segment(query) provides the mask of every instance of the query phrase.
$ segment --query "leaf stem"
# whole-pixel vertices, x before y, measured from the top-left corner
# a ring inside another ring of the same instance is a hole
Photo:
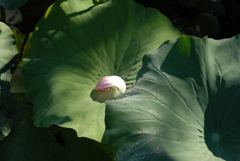
[[[22,45],[21,50],[19,54],[19,60],[20,58],[19,62],[21,62],[23,58],[24,54],[23,54],[25,46],[27,43],[29,36],[30,33],[28,32],[25,37]]]

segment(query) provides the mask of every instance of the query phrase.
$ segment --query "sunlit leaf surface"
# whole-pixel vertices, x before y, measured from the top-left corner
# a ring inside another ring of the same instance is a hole
[[[102,77],[110,75],[116,75],[121,77],[129,88],[135,81],[136,75],[142,64],[141,62],[143,55],[156,49],[162,43],[167,40],[179,37],[179,32],[174,28],[169,19],[154,9],[147,9],[131,0],[113,0],[100,4],[94,5],[92,0],[59,0],[49,8],[44,17],[38,23],[31,42],[31,48],[27,57],[23,62],[22,69],[25,85],[27,90],[26,95],[34,104],[34,124],[39,127],[48,127],[54,124],[64,127],[75,129],[79,137],[87,137],[101,142],[105,127],[104,119],[105,115],[105,104],[92,101],[90,94],[95,87],[97,83]]]

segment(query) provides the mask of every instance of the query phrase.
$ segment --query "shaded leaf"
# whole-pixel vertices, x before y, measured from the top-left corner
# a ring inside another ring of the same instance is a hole
[[[0,141],[4,139],[11,131],[11,128],[9,123],[9,119],[7,118],[6,117],[4,114],[3,115],[1,110],[0,113],[1,111],[0,116]]]
[[[116,160],[121,160],[156,161],[160,160],[169,161],[184,161],[188,160],[195,161],[205,160],[206,161],[218,161],[222,160],[235,161],[240,159],[240,88],[240,54],[239,50],[240,40],[240,35],[230,39],[216,40],[205,38],[201,39],[194,37],[183,36],[179,39],[166,42],[157,50],[146,55],[143,60],[143,66],[138,74],[137,81],[133,87],[129,89],[116,100],[107,101],[106,116],[106,136],[111,148],[116,154]]]
[[[92,160],[101,161],[110,161],[112,160],[107,152],[107,149],[103,149],[103,145],[95,141],[85,138],[78,138],[75,131],[71,129],[65,129],[54,126],[48,129],[38,128],[33,125],[32,116],[33,116],[32,109],[32,105],[26,102],[24,96],[25,95],[15,95],[16,103],[12,115],[11,119],[17,122],[16,123],[10,135],[0,142],[0,152],[1,160],[8,161],[14,161],[12,160],[23,161],[29,160],[34,161],[66,161],[68,160],[73,161],[88,161]]]

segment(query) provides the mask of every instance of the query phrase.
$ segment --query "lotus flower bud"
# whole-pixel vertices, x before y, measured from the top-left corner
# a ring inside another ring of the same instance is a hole
[[[126,90],[126,85],[125,83],[120,77],[116,76],[105,76],[99,81],[94,90],[93,89],[90,95],[93,100],[101,103],[105,102],[106,100],[110,100],[114,99],[120,94],[125,92]]]
[[[113,86],[117,87],[123,94],[126,90],[126,85],[125,83],[120,77],[116,76],[106,76],[102,78],[98,83],[95,88],[95,90],[103,90],[109,87],[113,87]]]

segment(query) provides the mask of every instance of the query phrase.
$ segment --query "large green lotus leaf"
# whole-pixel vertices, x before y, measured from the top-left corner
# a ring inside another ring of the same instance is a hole
[[[0,141],[6,137],[11,131],[11,128],[12,124],[10,119],[9,121],[8,113],[12,106],[13,106],[13,102],[12,97],[10,93],[10,87],[9,83],[12,76],[14,70],[15,70],[18,58],[18,54],[17,49],[15,44],[15,40],[12,32],[10,28],[5,24],[1,22],[0,23]]]
[[[59,0],[48,9],[45,16],[38,23],[31,42],[31,48],[27,57],[23,62],[22,69],[25,85],[27,90],[26,95],[34,104],[34,124],[39,127],[48,127],[53,124],[74,129],[76,130],[79,137],[87,137],[99,141],[101,140],[105,129],[104,119],[105,115],[105,104],[92,101],[90,94],[102,77],[110,75],[117,75],[124,79],[129,87],[135,82],[136,75],[142,64],[141,60],[144,54],[155,49],[163,42],[169,39],[173,39],[179,37],[179,32],[174,28],[169,19],[154,9],[147,9],[131,0],[113,0],[102,4],[94,5],[92,0]]]
[[[88,161],[92,160],[99,161],[110,161],[112,160],[109,155],[107,150],[103,150],[104,144],[99,143],[95,141],[85,138],[78,138],[75,131],[71,129],[67,129],[54,126],[47,129],[35,127],[33,124],[32,117],[33,113],[32,109],[32,105],[26,102],[24,96],[25,95],[15,95],[16,102],[11,115],[11,119],[15,121],[16,123],[10,134],[4,140],[0,141],[0,156],[2,161],[27,161],[25,160],[34,161],[80,161]]]
[[[143,66],[138,74],[137,81],[133,87],[129,89],[116,100],[107,101],[106,114],[106,136],[110,146],[116,154],[116,160],[159,161],[219,161],[223,160],[232,161],[240,160],[240,70],[239,66],[240,62],[240,35],[229,39],[217,40],[206,38],[200,39],[195,37],[183,36],[178,39],[165,42],[159,49],[146,55],[143,59]]]

